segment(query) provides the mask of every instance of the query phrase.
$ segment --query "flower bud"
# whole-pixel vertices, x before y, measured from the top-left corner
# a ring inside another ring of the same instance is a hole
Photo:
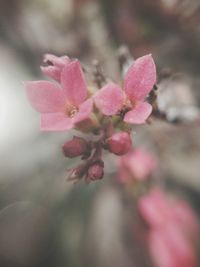
[[[90,152],[90,146],[86,140],[82,138],[74,136],[72,140],[66,142],[63,146],[63,152],[66,157],[72,158],[80,156],[84,156],[85,157],[89,156]]]
[[[70,171],[67,179],[68,181],[72,181],[76,182],[82,179],[86,172],[87,168],[87,164],[83,163],[84,164],[81,164],[72,169],[68,170]]]
[[[104,174],[104,162],[100,160],[96,162],[91,165],[88,169],[87,174],[85,179],[87,183],[88,182],[102,179]]]
[[[125,132],[117,132],[119,133],[114,133],[111,137],[106,140],[108,150],[113,153],[117,155],[123,155],[127,153],[130,149],[132,145],[132,143],[131,138],[129,133]]]
[[[70,63],[70,59],[66,56],[58,57],[54,55],[50,54],[45,54],[43,62],[48,65],[44,66],[41,66],[41,69],[43,73],[51,78],[52,78],[57,81],[60,82],[60,79],[61,73],[63,69],[66,65]]]

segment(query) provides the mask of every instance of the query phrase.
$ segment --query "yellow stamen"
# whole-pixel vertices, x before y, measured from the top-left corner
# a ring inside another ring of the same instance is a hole
[[[65,113],[68,117],[73,118],[78,112],[78,107],[75,106],[70,104],[71,105],[67,104],[66,106]]]

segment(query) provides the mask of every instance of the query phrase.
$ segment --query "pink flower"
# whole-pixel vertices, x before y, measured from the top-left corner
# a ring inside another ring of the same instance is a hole
[[[48,65],[44,66],[41,66],[41,69],[42,71],[45,75],[50,77],[59,82],[60,82],[61,77],[61,73],[63,69],[71,60],[66,56],[58,57],[54,55],[50,54],[45,54],[43,62]]]
[[[47,81],[43,81],[25,82],[28,97],[32,105],[35,109],[41,113],[41,130],[48,131],[64,131],[73,128],[76,124],[89,118],[92,111],[93,103],[91,99],[87,99],[87,92],[86,83],[80,65],[79,61],[75,60],[66,64],[63,68],[60,75],[60,85]]]
[[[123,155],[127,153],[130,149],[132,145],[132,143],[131,138],[129,133],[125,132],[119,132],[112,134],[111,137],[110,137],[106,140],[106,144],[109,151],[117,155]]]
[[[156,82],[156,68],[153,59],[151,55],[147,55],[137,59],[130,67],[126,73],[123,86],[123,90],[116,84],[110,83],[105,86],[95,94],[94,98],[96,106],[100,109],[103,114],[109,116],[118,114],[122,114],[125,122],[133,124],[139,124],[144,123],[147,118],[148,118],[152,111],[152,106],[148,103],[144,101],[145,97],[149,94],[153,87]]]
[[[139,211],[142,217],[149,227],[148,243],[150,254],[156,267],[188,267],[186,266],[194,267],[198,267],[194,246],[197,236],[199,236],[199,223],[196,216],[188,204],[182,200],[173,200],[170,198],[162,191],[158,187],[146,195],[139,199],[138,206]]]
[[[143,149],[142,148],[138,148],[133,150],[132,150],[128,153],[120,158],[119,165],[119,180],[123,183],[131,182],[135,180],[142,181],[148,178],[156,168],[157,164],[156,160],[153,156]]]

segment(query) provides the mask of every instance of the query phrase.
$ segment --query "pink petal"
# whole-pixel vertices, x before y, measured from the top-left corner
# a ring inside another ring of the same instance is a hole
[[[50,82],[46,81],[36,81],[32,82],[26,82],[25,85],[27,94],[30,102],[34,108],[38,111],[42,113],[49,113],[58,112],[62,110],[65,104],[65,98],[63,93],[61,89],[57,86]]]
[[[41,69],[42,71],[45,75],[50,77],[54,79],[55,80],[60,82],[60,78],[62,69],[63,69],[66,64],[69,64],[70,60],[67,56],[58,57],[54,55],[50,54],[45,54],[43,62],[48,65],[46,66],[41,66]]]
[[[42,131],[65,131],[70,129],[73,128],[73,123],[71,119],[67,117],[66,116],[64,113],[50,113],[46,114],[42,114],[41,117],[41,127],[40,127]]]
[[[96,93],[94,96],[95,103],[98,108],[103,114],[108,116],[116,114],[120,109],[122,106],[124,97],[123,92],[119,86],[113,83],[109,83]]]
[[[150,232],[148,240],[149,249],[150,255],[156,267],[175,267],[171,253],[169,245],[163,238],[162,233],[161,235],[160,231],[154,231],[154,230]]]
[[[90,116],[92,112],[93,107],[93,103],[92,99],[88,99],[79,106],[79,112],[74,116],[73,121],[74,123],[78,123],[79,122],[87,119],[91,117]]]
[[[59,68],[52,66],[41,66],[40,68],[44,75],[48,76],[57,81],[60,81],[60,76],[61,72]]]
[[[152,111],[152,107],[149,103],[145,102],[141,102],[137,104],[135,108],[125,114],[124,121],[128,123],[135,124],[140,124],[145,123],[146,119],[148,118]]]
[[[200,231],[199,225],[200,227],[198,219],[196,215],[188,203],[183,200],[178,200],[173,207],[172,211],[174,219],[179,226],[179,228],[180,228],[184,229],[182,230],[189,234],[192,239],[195,240],[198,235],[199,229]]]
[[[75,60],[74,60],[63,68],[63,70],[61,74],[61,84],[64,90],[64,92],[68,101],[72,104],[76,105],[77,106],[83,102],[86,99],[87,95],[87,91],[86,82],[79,61]]]
[[[138,206],[140,213],[145,221],[152,227],[159,227],[168,222],[171,218],[171,212],[172,206],[170,201],[166,195],[159,188],[155,188],[147,195],[145,195],[139,199],[138,204]]]
[[[186,267],[197,267],[198,265],[194,247],[192,247],[190,241],[185,238],[181,233],[178,228],[174,228],[173,230],[173,226],[168,229],[168,227],[159,228],[150,232],[149,239],[149,245],[150,253],[156,266],[161,267],[179,267],[177,266]]]
[[[151,55],[147,55],[137,59],[131,66],[128,70],[125,76],[124,83],[124,89],[129,98],[133,100],[142,100],[146,97],[153,87],[156,82],[156,69],[154,61]]]
[[[65,56],[58,57],[52,54],[46,54],[45,53],[43,62],[47,64],[50,62],[53,65],[57,67],[61,67],[60,68],[64,67],[64,65],[69,63],[70,61],[69,57]]]

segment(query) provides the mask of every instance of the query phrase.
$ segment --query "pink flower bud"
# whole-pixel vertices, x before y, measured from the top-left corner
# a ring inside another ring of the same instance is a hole
[[[91,165],[88,169],[86,179],[85,177],[86,182],[88,182],[102,179],[104,174],[104,165],[103,161],[100,160],[96,162]]]
[[[54,55],[50,54],[45,54],[43,62],[48,65],[44,66],[41,66],[41,69],[44,74],[50,77],[59,82],[60,82],[61,73],[63,69],[66,65],[70,63],[70,59],[66,56],[58,57]]]
[[[129,133],[125,132],[117,132],[119,133],[114,133],[111,137],[106,140],[107,146],[109,151],[117,155],[123,155],[127,153],[130,149],[132,145],[132,143],[131,138]]]
[[[90,155],[90,150],[91,150],[90,146],[86,140],[82,138],[74,136],[72,140],[66,142],[63,146],[63,152],[66,157],[72,158],[80,156],[84,156],[84,158]]]

